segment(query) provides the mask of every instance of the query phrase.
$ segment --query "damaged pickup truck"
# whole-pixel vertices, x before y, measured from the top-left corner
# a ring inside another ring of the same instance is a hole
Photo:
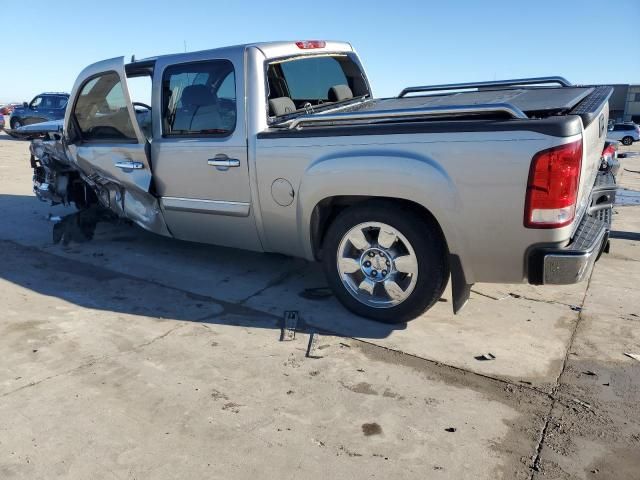
[[[600,167],[608,120],[609,87],[573,85],[559,77],[406,88],[397,98],[375,99],[360,61],[350,44],[340,42],[304,41],[253,44],[145,59],[126,64],[122,57],[89,65],[76,79],[62,128],[31,143],[34,189],[39,199],[86,209],[101,205],[151,231],[169,237],[258,251],[276,252],[322,262],[328,282],[338,299],[354,313],[391,324],[417,317],[439,299],[451,277],[454,312],[466,303],[473,282],[571,284],[587,278],[601,252],[607,249],[615,180],[609,169]],[[150,104],[132,101],[127,83],[145,77],[150,84]]]

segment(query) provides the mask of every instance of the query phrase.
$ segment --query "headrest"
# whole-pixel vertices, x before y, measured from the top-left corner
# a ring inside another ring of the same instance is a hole
[[[332,102],[342,101],[353,98],[353,94],[350,88],[346,85],[335,85],[330,88],[328,92],[328,100]]]
[[[279,97],[277,98],[269,99],[269,110],[271,116],[280,116],[285,115],[289,113],[293,113],[296,109],[294,102],[288,97]]]
[[[185,88],[182,94],[181,101],[183,106],[202,106],[215,104],[216,98],[209,88],[203,85],[192,85]]]

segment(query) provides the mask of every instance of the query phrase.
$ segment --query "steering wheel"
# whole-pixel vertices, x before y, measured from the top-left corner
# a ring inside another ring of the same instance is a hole
[[[132,104],[134,107],[139,106],[144,108],[150,111],[152,110],[152,107],[144,103],[140,102],[132,102]]]

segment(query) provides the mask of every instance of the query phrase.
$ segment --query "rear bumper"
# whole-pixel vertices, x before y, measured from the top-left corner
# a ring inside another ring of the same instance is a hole
[[[601,209],[595,216],[589,215],[584,216],[571,242],[566,247],[535,247],[530,251],[528,263],[528,281],[532,284],[551,284],[562,285],[578,283],[589,277],[595,263],[602,252],[608,248],[608,241],[610,225],[611,209]]]
[[[527,268],[528,281],[532,284],[552,284],[561,285],[578,283],[589,277],[595,263],[603,251],[608,251],[608,241],[617,184],[614,174],[608,169],[599,173],[592,189],[590,199],[590,204],[582,218],[569,244],[563,247],[544,245],[537,245],[531,248],[528,255]]]

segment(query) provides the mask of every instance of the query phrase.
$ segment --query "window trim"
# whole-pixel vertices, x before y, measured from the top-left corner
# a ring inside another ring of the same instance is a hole
[[[73,107],[70,114],[70,118],[73,123],[73,128],[76,132],[77,138],[73,138],[73,143],[90,144],[140,144],[136,134],[136,139],[127,140],[121,139],[94,139],[88,140],[84,138],[75,113],[78,102],[85,86],[90,82],[95,79],[111,73],[117,75],[122,84],[122,79],[119,72],[115,70],[105,70],[107,71],[100,72],[87,78],[77,90],[77,93],[73,103]],[[131,117],[128,111],[129,109],[127,104],[127,111],[131,122]],[[132,124],[132,126],[135,135],[135,128]]]
[[[174,138],[212,138],[225,139],[231,137],[235,133],[238,126],[238,105],[237,78],[235,65],[230,59],[224,58],[217,58],[215,59],[207,59],[203,60],[182,62],[170,64],[165,66],[162,71],[162,75],[160,81],[160,117],[161,137],[169,139]],[[168,133],[165,131],[166,123],[164,107],[165,103],[165,99],[164,84],[169,70],[175,67],[187,67],[192,65],[216,63],[217,62],[224,62],[230,64],[232,69],[229,73],[233,73],[234,77],[235,101],[235,120],[233,128],[227,133]]]

